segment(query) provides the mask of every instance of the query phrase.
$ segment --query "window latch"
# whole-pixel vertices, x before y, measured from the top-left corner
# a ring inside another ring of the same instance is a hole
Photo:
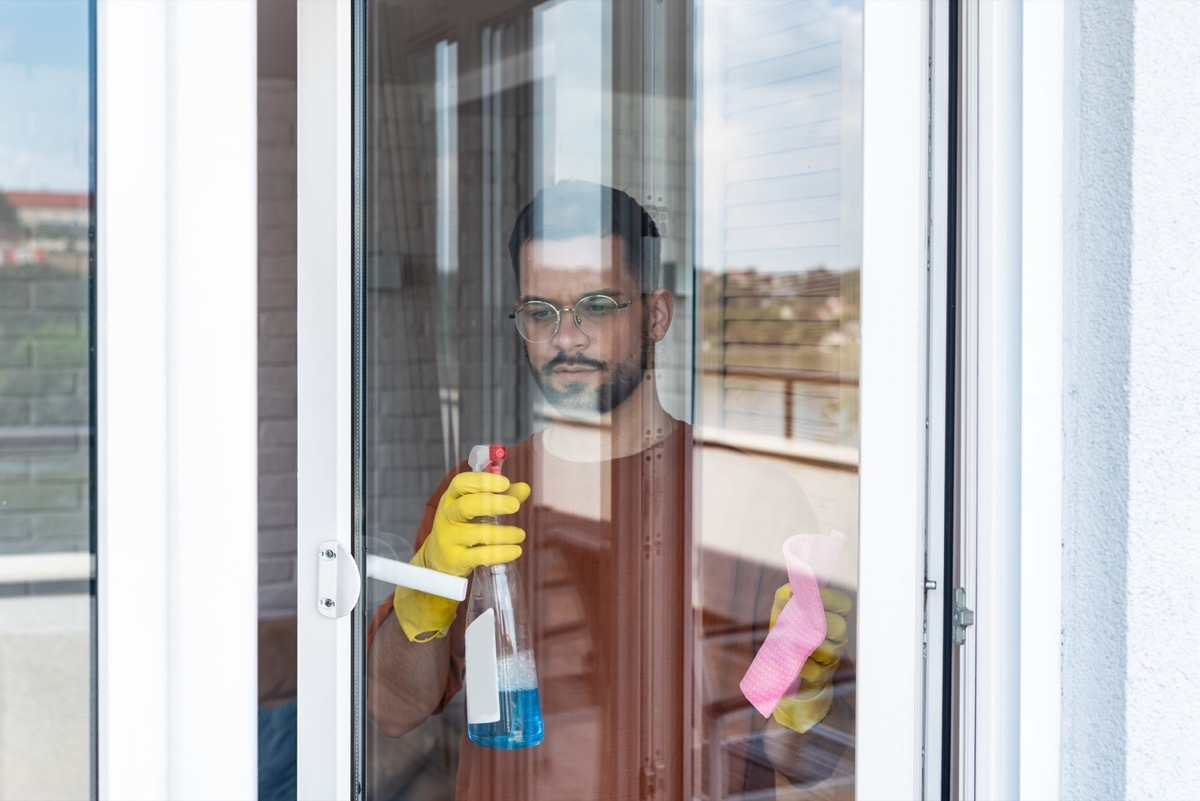
[[[330,540],[321,544],[318,555],[317,586],[317,609],[321,615],[332,618],[342,617],[349,614],[357,604],[361,587],[361,581],[358,567],[351,553],[336,540]]]
[[[953,636],[955,645],[963,645],[966,640],[966,628],[975,624],[975,613],[966,604],[966,592],[964,587],[956,587],[954,591],[954,617]]]

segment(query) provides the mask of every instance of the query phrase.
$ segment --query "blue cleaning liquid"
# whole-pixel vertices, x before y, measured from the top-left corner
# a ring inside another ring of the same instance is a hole
[[[468,726],[468,734],[471,740],[480,745],[498,749],[511,750],[538,745],[543,741],[544,731],[538,690],[534,687],[500,692],[500,720],[492,723],[472,724]]]

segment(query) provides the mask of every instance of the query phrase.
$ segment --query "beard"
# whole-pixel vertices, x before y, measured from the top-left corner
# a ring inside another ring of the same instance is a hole
[[[560,351],[555,357],[538,369],[533,370],[533,376],[545,398],[561,413],[570,417],[591,416],[610,412],[624,403],[643,380],[643,376],[639,359],[629,360],[614,365],[579,355],[570,356]],[[602,379],[600,385],[594,388],[578,384],[570,384],[564,387],[554,384],[554,369],[564,366],[572,366],[592,368],[598,371]]]

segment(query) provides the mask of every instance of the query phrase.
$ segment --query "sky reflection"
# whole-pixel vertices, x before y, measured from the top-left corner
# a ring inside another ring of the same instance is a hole
[[[0,119],[0,189],[14,190],[87,191],[89,187],[89,83],[90,39],[89,4],[86,0],[3,0],[0,4],[0,96],[5,104]]]

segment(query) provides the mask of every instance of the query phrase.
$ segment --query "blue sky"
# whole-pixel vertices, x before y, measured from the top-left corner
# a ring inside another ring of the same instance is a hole
[[[15,190],[87,191],[89,184],[89,3],[85,0],[0,0],[0,95],[5,107],[0,119],[0,188]]]

